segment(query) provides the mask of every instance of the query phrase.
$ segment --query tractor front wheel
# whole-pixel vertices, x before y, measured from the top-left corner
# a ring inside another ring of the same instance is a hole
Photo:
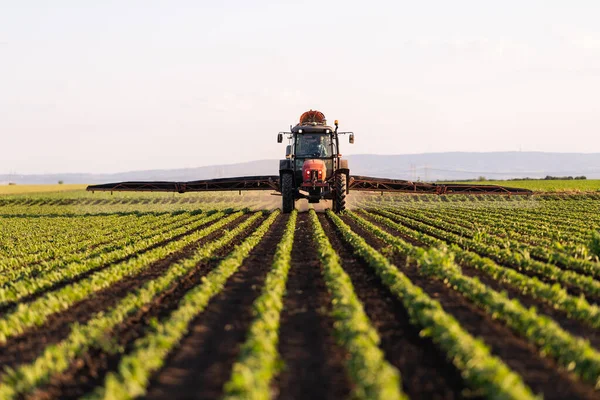
[[[346,174],[340,173],[335,176],[335,195],[333,203],[334,212],[340,213],[346,209],[346,195],[347,187]]]
[[[286,173],[282,175],[281,180],[282,188],[281,186],[282,200],[282,209],[283,213],[291,213],[295,206],[293,179],[292,174]]]

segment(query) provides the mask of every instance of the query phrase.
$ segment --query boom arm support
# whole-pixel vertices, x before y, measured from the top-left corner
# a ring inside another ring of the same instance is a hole
[[[528,195],[534,193],[526,189],[506,187],[495,185],[446,184],[440,184],[391,179],[360,176],[352,176],[349,185],[349,190],[360,191],[401,192],[410,193],[449,194],[511,194]]]
[[[246,177],[224,178],[183,182],[154,181],[152,182],[122,182],[88,186],[86,191],[138,191],[161,192],[176,192],[180,193],[191,192],[218,191],[255,190],[264,190],[279,191],[279,176],[250,176]]]
[[[88,186],[86,191],[138,191],[161,192],[176,192],[180,193],[191,192],[256,190],[280,191],[280,177],[276,175],[270,176],[254,176],[212,179],[183,182],[156,181],[150,182],[122,182]],[[499,194],[531,195],[531,190],[492,185],[444,184],[439,184],[360,176],[350,176],[349,190],[358,191],[393,192],[424,194]]]

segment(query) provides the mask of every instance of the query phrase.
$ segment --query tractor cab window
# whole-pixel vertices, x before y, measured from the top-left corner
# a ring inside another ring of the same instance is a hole
[[[332,154],[332,147],[331,136],[327,134],[299,134],[297,136],[295,156],[298,158],[319,158],[330,157]]]

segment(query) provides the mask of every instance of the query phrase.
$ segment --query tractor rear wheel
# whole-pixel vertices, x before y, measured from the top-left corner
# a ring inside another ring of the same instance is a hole
[[[339,213],[346,209],[346,196],[347,186],[346,175],[342,173],[335,175],[335,195],[333,203],[334,208],[334,212]]]
[[[288,173],[282,174],[281,180],[282,186],[281,190],[282,196],[282,209],[283,213],[290,213],[293,211],[295,204],[294,194],[293,179],[292,174]]]

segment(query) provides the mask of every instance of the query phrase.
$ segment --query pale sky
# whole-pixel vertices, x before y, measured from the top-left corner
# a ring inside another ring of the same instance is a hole
[[[276,144],[276,134],[295,123],[302,112],[310,108],[323,111],[330,122],[339,118],[341,129],[356,132],[356,144],[341,147],[344,154],[398,154],[452,151],[505,151],[600,152],[600,1],[500,1],[284,1],[156,1],[142,0],[66,1],[0,0],[0,173],[103,172],[190,167],[282,157],[285,145]]]

